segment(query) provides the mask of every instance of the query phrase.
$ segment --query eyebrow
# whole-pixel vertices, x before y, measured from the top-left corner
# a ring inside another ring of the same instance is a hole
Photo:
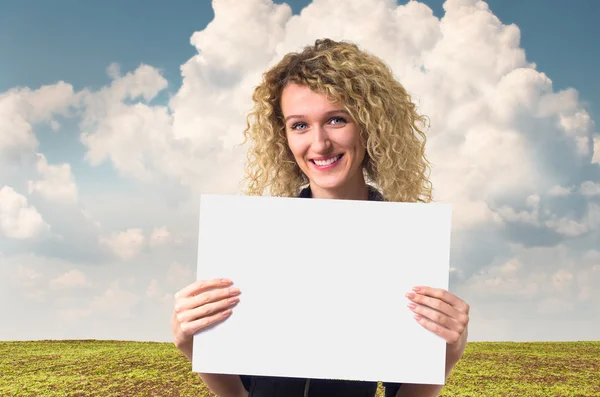
[[[332,110],[325,113],[326,116],[337,113],[341,113],[345,114],[349,116],[348,112],[346,110],[342,109],[338,109],[336,110]],[[289,119],[294,118],[303,118],[307,116],[301,115],[290,115],[286,117],[284,121],[287,122]]]

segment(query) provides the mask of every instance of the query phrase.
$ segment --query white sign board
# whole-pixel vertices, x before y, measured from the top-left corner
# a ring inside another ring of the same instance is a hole
[[[225,321],[194,336],[192,368],[193,372],[307,378],[338,379],[409,383],[444,384],[446,342],[417,323],[407,305],[406,293],[419,284],[448,290],[451,217],[451,205],[432,203],[424,204],[363,201],[220,195],[201,195],[197,279],[230,278],[241,291],[240,301]]]

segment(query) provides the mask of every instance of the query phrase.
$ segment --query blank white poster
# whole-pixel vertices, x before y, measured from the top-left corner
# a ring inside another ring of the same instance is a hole
[[[192,365],[193,372],[287,377],[358,380],[409,383],[444,384],[445,341],[416,322],[404,294],[419,284],[448,290],[451,219],[451,205],[436,203],[408,203],[220,195],[201,195],[197,279],[230,278],[241,291],[240,301],[229,318],[219,324],[195,335]]]

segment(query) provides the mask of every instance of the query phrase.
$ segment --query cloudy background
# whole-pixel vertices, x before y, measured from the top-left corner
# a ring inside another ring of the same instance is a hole
[[[89,338],[169,341],[173,293],[195,280],[198,193],[237,193],[244,151],[233,146],[240,142],[252,91],[262,72],[286,54],[323,37],[351,40],[387,61],[431,121],[428,154],[434,165],[435,200],[454,204],[451,291],[471,303],[471,341],[570,340],[600,340],[600,136],[593,119],[600,117],[600,84],[594,69],[600,59],[594,40],[600,33],[592,14],[599,11],[598,2],[554,3],[551,10],[544,1],[513,2],[462,0],[435,1],[351,0],[280,1],[264,0],[201,0],[168,4],[160,2],[130,2],[122,6],[72,2],[4,4],[0,14],[0,311],[0,340]]]

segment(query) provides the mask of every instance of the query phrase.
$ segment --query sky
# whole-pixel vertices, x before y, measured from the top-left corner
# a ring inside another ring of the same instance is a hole
[[[22,1],[2,4],[0,13],[0,314],[4,319],[0,340],[95,339],[171,341],[170,326],[174,292],[196,280],[198,198],[201,193],[237,194],[243,163],[242,134],[245,114],[251,107],[251,92],[265,70],[291,51],[296,51],[322,37],[350,40],[386,61],[430,121],[427,154],[433,164],[434,200],[453,204],[450,291],[471,304],[470,341],[600,340],[600,135],[596,121],[600,115],[600,83],[596,75],[600,52],[593,40],[600,35],[600,28],[592,18],[600,9],[595,0],[572,3],[533,0],[522,2],[459,0],[437,1],[347,0],[341,8],[338,1],[215,0],[207,1],[100,3],[68,1],[57,3]]]

